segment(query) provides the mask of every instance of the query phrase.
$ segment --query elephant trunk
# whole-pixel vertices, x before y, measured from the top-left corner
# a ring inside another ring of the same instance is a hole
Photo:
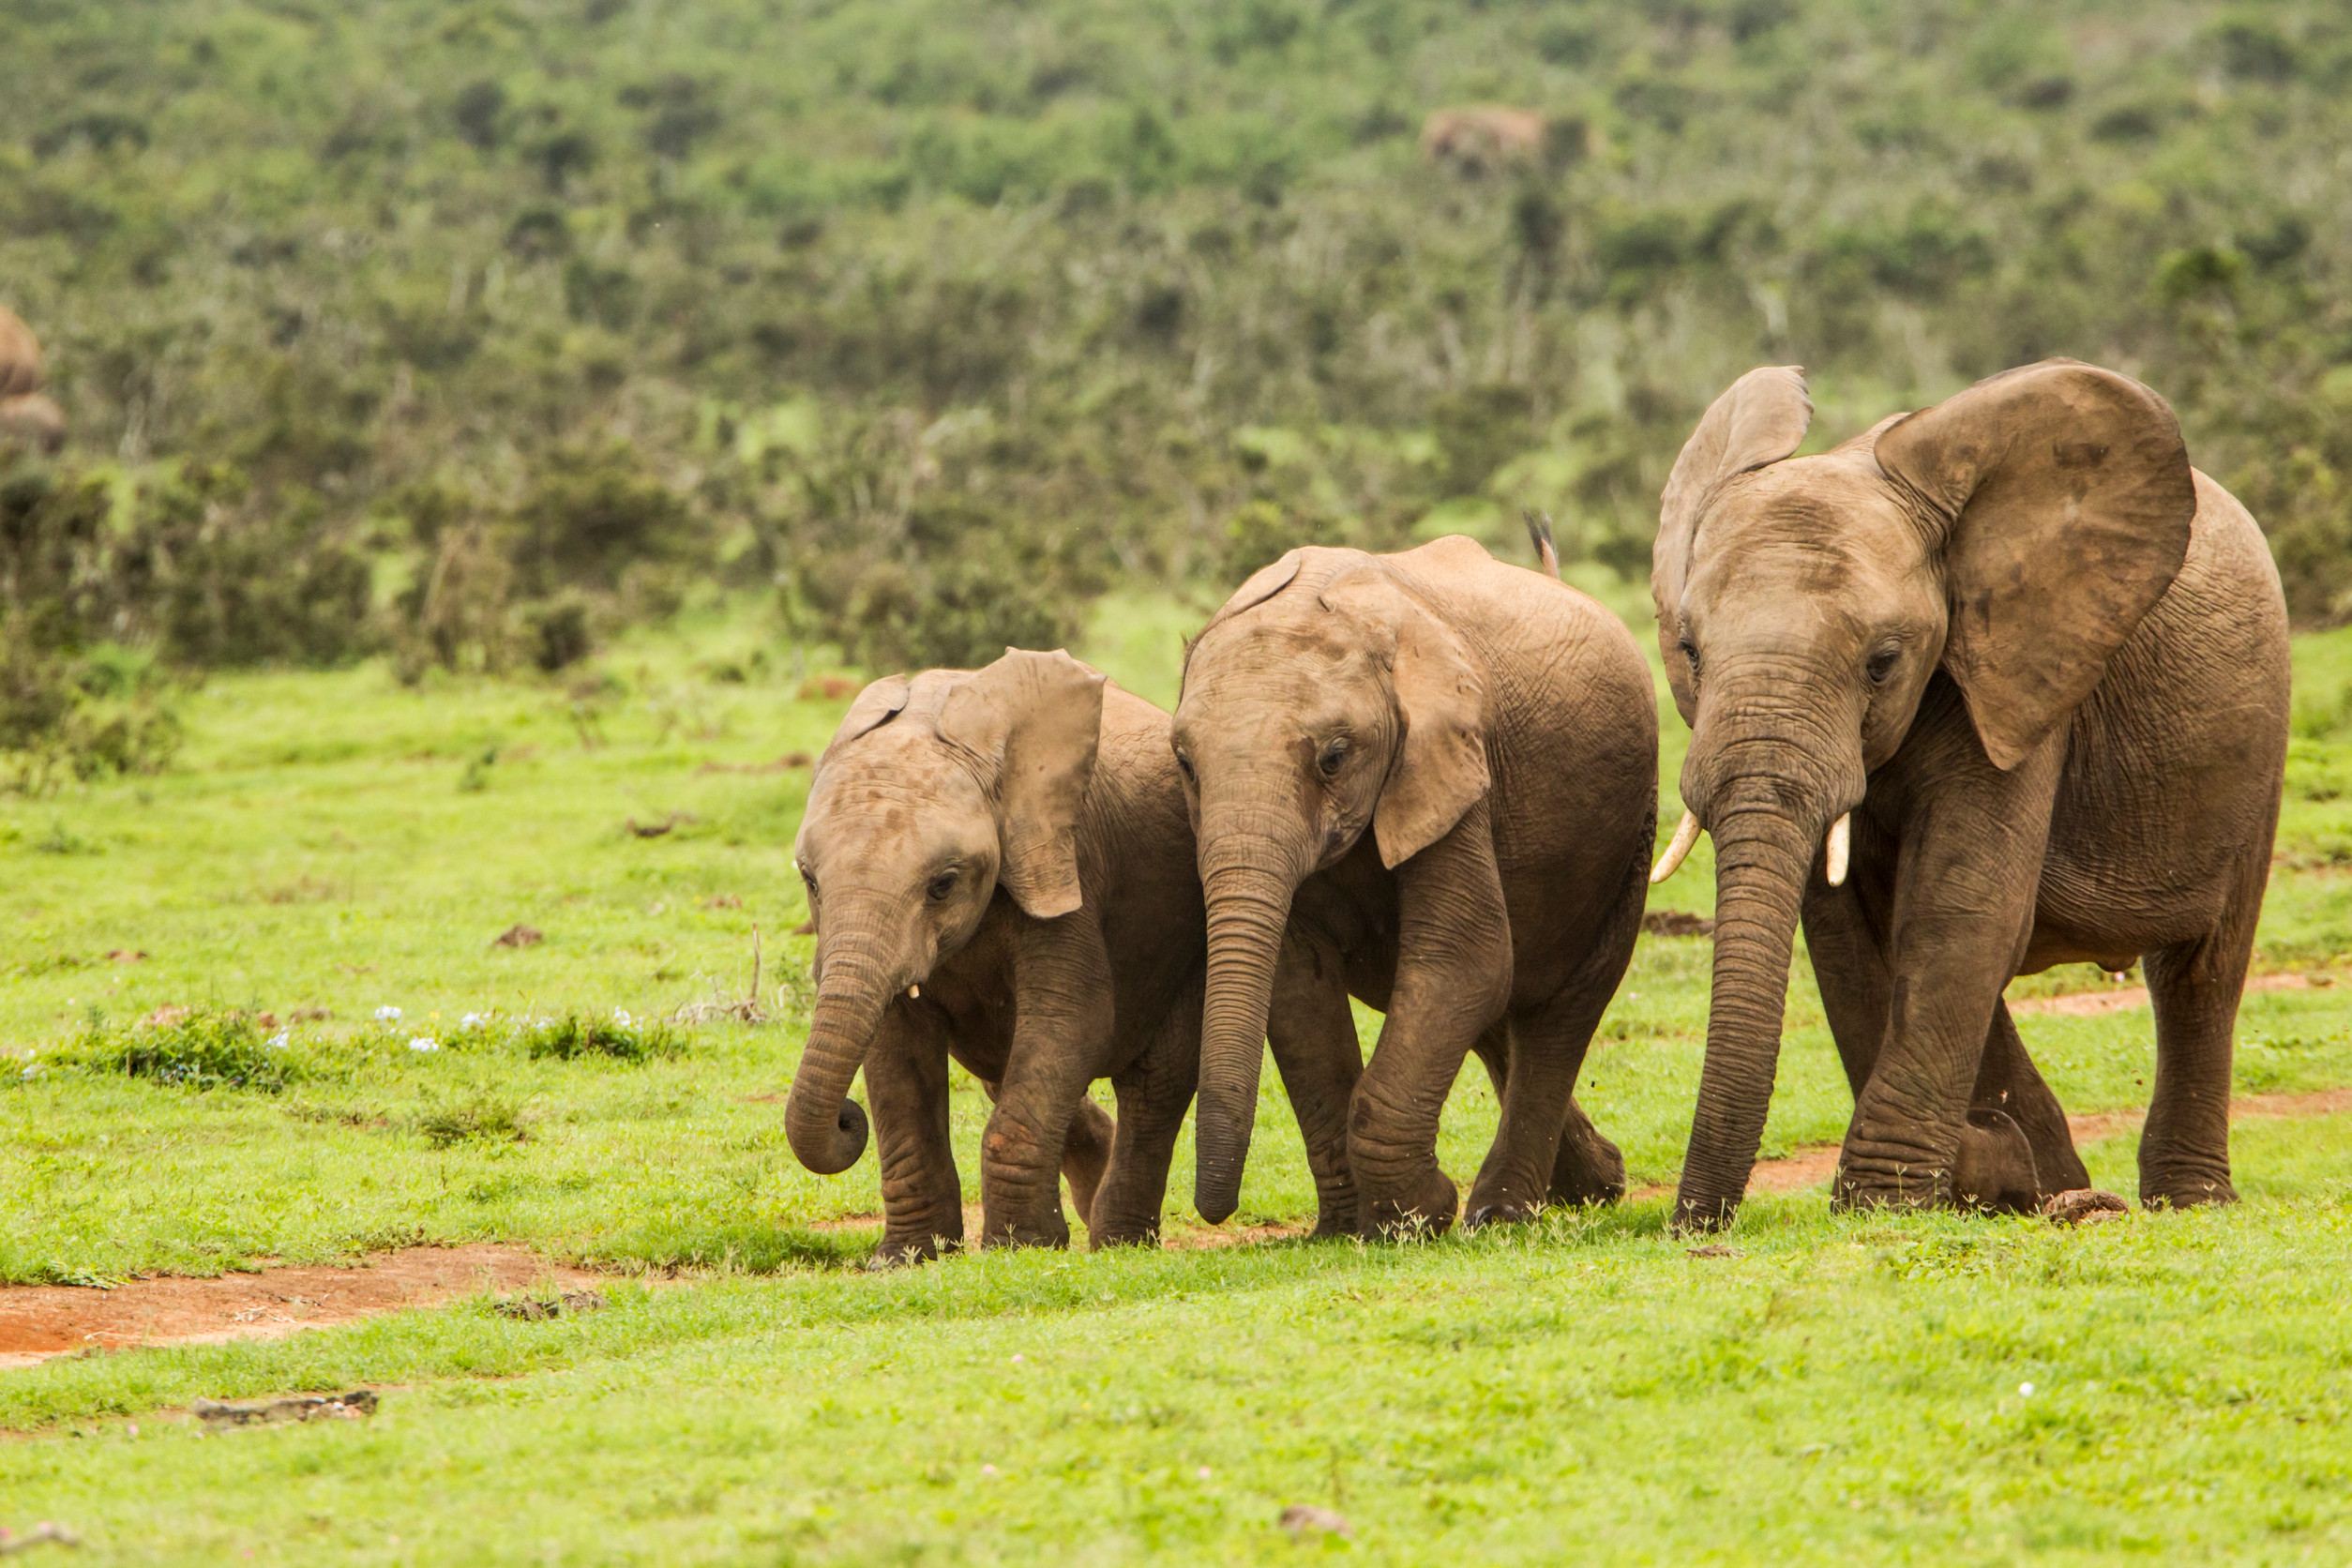
[[[809,1170],[829,1175],[847,1170],[862,1154],[867,1142],[867,1120],[863,1108],[847,1095],[897,988],[895,967],[882,958],[876,942],[852,935],[822,945],[817,994],[809,1033],[787,1104],[787,1137],[796,1156]]]
[[[1752,756],[1733,760],[1739,771],[1720,773],[1702,809],[1714,843],[1717,881],[1713,961],[1705,1059],[1686,1161],[1677,1196],[1676,1225],[1683,1229],[1712,1229],[1727,1224],[1739,1206],[1761,1140],[1775,1076],[1795,929],[1813,862],[1820,852],[1827,817],[1791,806],[1790,771]]]
[[[1221,1223],[1236,1210],[1254,1123],[1274,979],[1294,892],[1304,872],[1285,839],[1262,825],[1254,829],[1203,813],[1200,862],[1207,914],[1207,973],[1198,1097],[1196,1209],[1208,1223]]]

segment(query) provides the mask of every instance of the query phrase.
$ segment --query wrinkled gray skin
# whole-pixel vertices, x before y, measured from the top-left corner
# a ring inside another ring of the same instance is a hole
[[[981,671],[937,671],[874,683],[857,698],[817,768],[795,851],[817,927],[817,1006],[786,1111],[791,1145],[807,1168],[829,1175],[850,1168],[866,1147],[867,1118],[847,1092],[862,1064],[878,1133],[886,1225],[878,1262],[926,1259],[965,1236],[960,1187],[949,1139],[949,1059],[987,1083],[996,1105],[981,1144],[984,1244],[1068,1244],[1056,1172],[1066,1172],[1092,1244],[1141,1244],[1156,1237],[1171,1152],[1195,1086],[1203,957],[1202,913],[1185,805],[1168,749],[1168,716],[1063,654],[1012,652]],[[1120,1110],[1115,1126],[1084,1094],[1102,1077],[1111,1079]]]
[[[1676,1221],[1711,1229],[1733,1215],[1756,1153],[1774,1076],[1793,933],[1799,918],[1856,1104],[1836,1184],[1841,1205],[2024,1204],[2022,1152],[2037,1196],[2088,1184],[2058,1106],[2032,1066],[2001,997],[2011,976],[2085,960],[2114,971],[2143,957],[2154,1003],[2158,1067],[2139,1159],[2142,1201],[2180,1205],[2234,1199],[2226,1142],[2233,1025],[2267,875],[2285,753],[2289,663],[2283,596],[2264,539],[2243,507],[2190,465],[2171,410],[2127,377],[2053,360],[1992,378],[1926,412],[1895,417],[1825,455],[1792,460],[1811,415],[1799,371],[1751,371],[1711,408],[1678,461],[1665,496],[1652,584],[1669,681],[1693,734],[1681,792],[1715,841],[1717,918],[1707,1053]],[[1851,810],[1851,874],[1835,889],[1825,878],[1824,834]]]
[[[1582,595],[1455,536],[1395,556],[1319,548],[1293,551],[1245,582],[1191,648],[1174,732],[1194,810],[1208,920],[1209,963],[1197,1127],[1199,1211],[1214,1224],[1236,1207],[1268,1041],[1301,1121],[1320,1196],[1319,1232],[1443,1229],[1457,1216],[1457,1191],[1434,1158],[1440,1109],[1469,1050],[1479,1052],[1501,1099],[1500,1128],[1469,1199],[1470,1223],[1524,1217],[1545,1201],[1609,1201],[1623,1193],[1623,1161],[1571,1098],[1591,1034],[1626,965],[1638,930],[1655,811],[1656,709],[1648,669],[1621,622]],[[1363,1063],[1348,1004],[1350,992],[1387,1016],[1368,1065]]]

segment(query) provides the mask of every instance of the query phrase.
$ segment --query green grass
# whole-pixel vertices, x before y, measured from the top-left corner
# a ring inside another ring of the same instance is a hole
[[[595,679],[397,686],[382,670],[219,678],[183,702],[190,744],[172,775],[0,805],[9,974],[0,995],[0,1278],[63,1281],[331,1259],[411,1242],[515,1241],[557,1259],[681,1278],[615,1285],[609,1312],[520,1324],[471,1302],[266,1343],[121,1352],[0,1374],[0,1527],[58,1517],[90,1540],[83,1560],[628,1561],[1247,1561],[1298,1555],[1273,1521],[1293,1500],[1338,1508],[1364,1561],[2336,1560],[2352,1543],[2339,1279],[2352,1259],[2352,1116],[2244,1123],[2235,1140],[2244,1207],[2062,1234],[2025,1221],[1831,1215],[1818,1193],[1752,1203],[1718,1259],[1666,1238],[1662,1197],[1515,1232],[1389,1247],[1279,1244],[1225,1252],[970,1256],[882,1277],[860,1270],[868,1233],[822,1225],[877,1207],[873,1162],[822,1179],[792,1159],[780,1123],[807,997],[803,910],[787,858],[807,771],[725,771],[821,747],[844,701],[800,699],[801,673],[723,683],[700,675],[759,634],[751,619],[716,612],[622,646]],[[1644,1186],[1674,1180],[1703,1047],[1708,944],[1646,938],[1597,1043],[1581,1096]],[[2352,832],[2352,809],[2327,792],[2352,742],[2331,716],[2305,722],[2261,947],[2267,967],[2322,965],[2352,948],[2329,835]],[[2252,995],[2241,1015],[2239,1089],[2284,1094],[2352,1085],[2352,1003],[2339,988]],[[2153,1058],[2146,1012],[2021,1022],[2058,1093],[2076,1112],[2141,1106]],[[1837,1138],[1850,1108],[1807,971],[1798,965],[1766,1153]],[[212,1398],[358,1383],[392,1389],[373,1422],[205,1438],[151,1412]],[[1108,602],[1079,653],[1163,701],[1197,607],[1133,596]],[[1314,1208],[1295,1128],[1268,1074],[1242,1218],[1296,1222]],[[648,1028],[686,1003],[745,993],[758,925],[770,1023]],[[1476,1072],[1456,1088],[1440,1153],[1465,1175],[1492,1134],[1493,1098]],[[2352,636],[2298,642],[2306,712],[2341,713]],[[968,1178],[987,1103],[958,1074],[952,1120]],[[2133,1134],[2085,1150],[2097,1181],[2133,1190]],[[124,1042],[240,1088],[125,1072]],[[1710,881],[1699,859],[1657,902],[1703,910]],[[1168,1224],[1189,1223],[1190,1143],[1178,1151]],[[2021,982],[2020,990],[2104,984],[2088,971]],[[165,1005],[205,1010],[167,1028],[131,1027]],[[518,921],[546,933],[535,947],[490,945]],[[1666,707],[1668,805],[1682,736]],[[1633,619],[1639,595],[1597,583]]]

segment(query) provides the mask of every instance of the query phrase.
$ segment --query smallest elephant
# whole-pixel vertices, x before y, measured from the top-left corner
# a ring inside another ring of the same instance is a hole
[[[817,927],[816,1011],[788,1106],[788,1136],[804,1165],[828,1175],[848,1168],[865,1149],[867,1118],[846,1093],[862,1064],[880,1141],[885,1230],[878,1262],[911,1261],[964,1240],[961,1191],[949,1138],[949,1059],[988,1083],[996,1104],[982,1141],[983,1244],[1067,1245],[1056,1172],[1067,1169],[1093,1246],[1155,1239],[1172,1151],[1196,1083],[1205,953],[1204,919],[1186,807],[1169,746],[1169,716],[1062,653],[1011,652],[980,671],[937,671],[876,682],[858,696],[817,767],[794,853]],[[1100,1078],[1112,1080],[1119,1114],[1104,1156],[1102,1115],[1085,1093]]]

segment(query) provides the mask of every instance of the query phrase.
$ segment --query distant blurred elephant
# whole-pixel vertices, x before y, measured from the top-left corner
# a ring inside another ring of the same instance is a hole
[[[1062,653],[1012,652],[979,671],[938,671],[874,682],[858,696],[816,768],[795,852],[817,930],[817,1006],[786,1111],[790,1143],[806,1167],[827,1175],[848,1169],[867,1145],[867,1116],[846,1094],[862,1063],[880,1138],[885,1229],[878,1261],[908,1261],[964,1239],[961,1191],[949,1139],[948,1064],[951,1057],[988,1085],[996,1105],[981,1145],[985,1244],[1068,1244],[1055,1174],[1066,1171],[1093,1245],[1148,1243],[1156,1236],[1172,1150],[1195,1088],[1203,959],[1203,915],[1184,800],[1168,748],[1168,716]],[[1120,1108],[1115,1128],[1085,1093],[1095,1078],[1111,1079]]]
[[[4,306],[0,306],[0,400],[14,399],[38,392],[44,384],[43,357],[38,339],[24,321]]]
[[[1714,837],[1718,894],[1706,1063],[1676,1214],[1680,1225],[1714,1228],[1737,1210],[1767,1117],[1799,911],[1828,1018],[1857,1101],[1836,1183],[1841,1205],[2022,1204],[2088,1182],[2058,1104],[2032,1066],[2001,997],[2011,976],[2075,961],[2118,970],[2144,957],[2156,1016],[2157,1075],[2139,1153],[2142,1201],[2179,1205],[2232,1200],[2227,1127],[2234,1021],[2269,868],[2286,746],[2289,655],[2281,584],[2259,529],[2230,494],[2191,467],[2173,411],[2147,386],[2095,367],[2057,359],[1993,377],[1923,413],[1893,416],[1824,455],[1794,459],[1812,410],[1797,369],[1756,369],[1716,400],[1683,449],[1665,490],[1652,574],[1661,648],[1678,706],[1694,731],[1681,786],[1690,811],[1659,869],[1666,874],[1703,827]]]
[[[67,426],[59,405],[39,392],[44,384],[44,359],[37,338],[24,322],[7,308],[0,306],[0,442],[32,446],[52,455],[63,447]]]
[[[1197,1125],[1199,1211],[1214,1223],[1236,1209],[1268,1040],[1304,1129],[1319,1180],[1352,1181],[1363,1231],[1451,1225],[1457,1192],[1434,1157],[1441,1110],[1468,1051],[1478,1051],[1501,1100],[1500,1127],[1470,1197],[1470,1223],[1522,1218],[1545,1201],[1609,1201],[1623,1193],[1623,1160],[1572,1100],[1582,1058],[1636,941],[1654,828],[1657,724],[1651,673],[1619,619],[1547,576],[1495,562],[1471,539],[1454,536],[1394,556],[1319,547],[1293,550],[1244,583],[1190,648],[1173,737],[1193,806],[1208,923],[1208,984]],[[1369,1064],[1362,1063],[1349,994],[1387,1014]]]
[[[1450,162],[1468,173],[1481,173],[1516,162],[1533,162],[1544,150],[1546,121],[1539,112],[1487,105],[1438,110],[1426,117],[1420,141],[1424,157],[1432,161]]]

